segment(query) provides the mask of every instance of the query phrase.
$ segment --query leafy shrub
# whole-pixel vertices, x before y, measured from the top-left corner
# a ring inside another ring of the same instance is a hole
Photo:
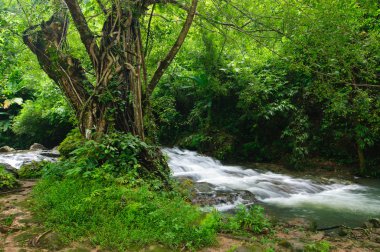
[[[43,91],[37,99],[33,101],[29,100],[24,103],[22,109],[18,115],[14,118],[12,128],[16,135],[21,136],[25,142],[29,145],[34,142],[37,142],[49,147],[53,147],[59,144],[64,139],[66,135],[73,127],[73,114],[71,109],[63,97],[61,96],[60,91],[55,88],[48,88],[44,91]]]
[[[226,133],[216,130],[213,132],[209,132],[208,134],[200,133],[193,134],[189,136],[184,138],[179,142],[179,146],[187,149],[194,150],[211,155],[219,159],[224,160],[232,155],[234,148],[233,148],[235,141],[234,137]]]
[[[70,153],[68,158],[57,165],[64,167],[65,172],[65,176],[90,178],[95,179],[112,181],[117,178],[120,181],[131,182],[130,177],[137,178],[156,178],[162,181],[168,181],[170,171],[165,159],[157,147],[150,146],[131,134],[117,133],[113,133],[105,135],[97,141],[91,140],[85,141],[79,146],[74,142],[69,142],[70,136],[60,148],[65,153]],[[78,147],[70,152],[68,149]],[[60,171],[58,177],[61,176]]]
[[[181,143],[180,144],[181,147],[186,148],[192,150],[196,150],[205,149],[205,145],[206,145],[211,141],[211,137],[205,135],[200,133],[196,133],[198,134],[193,134],[183,139]]]
[[[18,170],[18,174],[20,178],[28,179],[32,179],[41,177],[43,173],[43,169],[46,164],[50,162],[44,161],[39,162],[33,161],[31,163],[22,165],[22,167]]]
[[[7,172],[3,166],[0,166],[0,190],[6,190],[14,188],[18,186],[18,183],[14,176],[10,173]]]
[[[222,222],[221,227],[222,231],[227,232],[238,233],[251,232],[256,233],[260,233],[264,231],[264,229],[268,229],[272,226],[269,221],[264,214],[264,209],[260,206],[256,206],[249,208],[243,205],[240,205],[237,210],[236,214],[226,219]]]
[[[72,152],[83,144],[85,140],[78,129],[76,128],[77,129],[73,129],[60,144],[58,147],[58,150],[62,157],[64,158],[68,158]]]

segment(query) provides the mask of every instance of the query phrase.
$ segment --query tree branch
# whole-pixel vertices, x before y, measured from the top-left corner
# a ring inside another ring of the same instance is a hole
[[[97,43],[96,45],[96,40],[92,32],[88,26],[87,22],[82,12],[77,0],[65,0],[65,2],[70,12],[73,19],[75,25],[80,35],[81,40],[84,45],[94,67],[96,69],[98,54],[99,56],[99,49]]]
[[[66,36],[67,20],[65,13],[61,12],[54,14],[49,21],[44,22],[40,25],[33,25],[23,32],[23,41],[37,57],[39,64],[49,77],[55,81],[59,87],[65,94],[71,104],[77,113],[80,112],[86,100],[89,96],[88,90],[91,86],[86,76],[83,68],[79,60],[69,55],[64,54],[61,50],[62,41],[64,41]]]
[[[146,40],[144,53],[144,57],[146,57],[147,56],[149,40],[151,27],[151,24],[154,12],[155,6],[157,4],[153,4],[149,19],[148,23],[147,34]]]
[[[198,0],[192,0],[192,4],[188,12],[188,14],[186,20],[178,37],[175,43],[165,58],[161,61],[160,61],[159,65],[152,78],[147,88],[146,92],[145,99],[148,100],[157,84],[172,61],[180,49],[187,35],[193,21],[196,11]]]
[[[102,11],[105,15],[107,14],[107,10],[104,5],[101,1],[102,0],[96,0]]]

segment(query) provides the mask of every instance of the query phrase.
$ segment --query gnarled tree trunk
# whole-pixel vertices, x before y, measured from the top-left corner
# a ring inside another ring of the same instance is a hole
[[[76,112],[82,134],[89,138],[106,133],[110,130],[117,130],[125,132],[130,132],[144,140],[144,133],[142,99],[142,80],[146,81],[144,58],[142,47],[139,22],[142,14],[146,11],[149,5],[159,3],[164,4],[168,3],[179,4],[174,0],[135,0],[113,1],[109,10],[99,1],[103,13],[106,17],[100,39],[96,39],[89,27],[77,0],[64,0],[59,10],[48,21],[29,28],[23,34],[24,43],[35,53],[42,68],[55,82],[61,89]],[[80,61],[69,54],[65,48],[68,23],[68,11],[71,16],[83,44],[91,61],[91,65],[96,81],[91,83]],[[176,42],[168,54],[160,63],[150,83],[146,83],[146,99],[148,99],[162,75],[178,52],[187,34],[193,20],[198,0],[192,0],[192,5],[187,9],[188,15],[183,28]]]

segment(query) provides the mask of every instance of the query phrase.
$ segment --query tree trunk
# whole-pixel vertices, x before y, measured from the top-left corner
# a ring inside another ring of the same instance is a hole
[[[56,3],[61,6],[53,15],[50,20],[29,28],[23,34],[24,43],[35,53],[42,68],[55,82],[63,92],[76,112],[82,134],[89,138],[95,138],[112,130],[118,130],[124,132],[130,132],[144,140],[144,133],[142,99],[142,79],[145,83],[145,99],[148,100],[163,74],[181,47],[191,26],[196,10],[198,0],[192,0],[191,8],[185,8],[188,13],[183,27],[175,43],[167,55],[159,64],[149,84],[146,75],[145,61],[142,47],[139,20],[149,5],[158,3],[165,4],[170,3],[184,7],[175,0],[136,0],[114,1],[108,10],[101,2],[97,0],[106,18],[103,27],[100,42],[96,39],[89,27],[77,0],[64,0]],[[68,10],[79,33],[81,41],[86,50],[91,62],[92,70],[85,71],[80,61],[69,54],[65,47],[68,22]],[[96,78],[95,83],[91,83],[87,77],[86,72],[94,74]]]
[[[96,71],[96,83],[93,98],[87,108],[93,111],[92,118],[97,133],[105,133],[110,129],[114,129],[126,132],[130,132],[144,140],[143,116],[141,102],[141,89],[143,57],[140,45],[139,16],[135,16],[131,11],[132,7],[113,6],[112,10],[107,19],[104,25],[99,50],[99,55],[95,65]],[[86,125],[85,121],[81,124]]]
[[[63,92],[76,112],[80,125],[81,132],[88,138],[99,136],[113,129],[125,132],[130,132],[144,140],[143,120],[141,100],[141,70],[143,58],[141,46],[138,16],[134,16],[131,7],[114,5],[104,25],[102,38],[99,49],[93,41],[88,50],[94,56],[92,61],[96,78],[96,83],[92,85],[87,78],[84,70],[79,60],[67,54],[64,49],[68,20],[64,9],[54,14],[50,20],[39,25],[31,27],[24,32],[23,38],[26,45],[35,53],[42,68],[55,82]],[[79,6],[68,2],[69,9]],[[72,14],[74,20],[79,17]]]
[[[361,145],[357,144],[357,151],[359,164],[359,168],[360,174],[364,174],[366,167],[366,163],[365,159],[364,150],[359,146]]]

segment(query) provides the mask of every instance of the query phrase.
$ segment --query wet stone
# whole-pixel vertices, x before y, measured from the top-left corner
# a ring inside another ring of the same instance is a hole
[[[257,201],[255,197],[252,193],[245,191],[224,192],[220,191],[213,191],[205,193],[200,193],[198,192],[192,200],[192,203],[195,204],[202,206],[202,207],[207,206],[230,205],[235,205],[237,201],[239,204],[250,205],[256,203],[257,203]]]
[[[349,233],[347,229],[343,228],[342,228],[338,231],[338,235],[341,236],[347,236]]]
[[[0,153],[4,153],[11,152],[15,151],[15,149],[9,146],[2,146],[4,147],[0,147]]]
[[[374,227],[372,223],[368,221],[366,222],[364,222],[362,226],[362,228],[369,229]]]
[[[280,241],[279,240],[278,245],[280,245],[281,247],[288,248],[292,248],[292,244],[288,241],[284,239]]]
[[[47,150],[47,148],[41,144],[37,143],[34,143],[34,144],[30,146],[30,150],[34,151],[35,150]]]

